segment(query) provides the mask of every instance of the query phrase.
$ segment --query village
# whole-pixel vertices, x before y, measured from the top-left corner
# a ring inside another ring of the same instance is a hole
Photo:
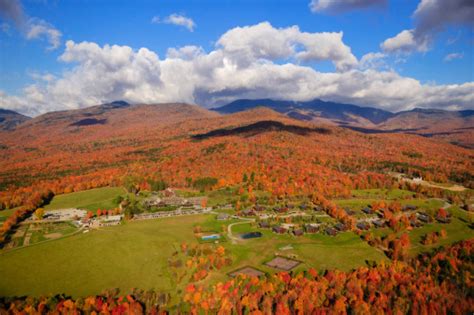
[[[319,234],[331,236],[350,230],[363,232],[375,229],[382,229],[390,226],[390,220],[386,218],[384,208],[375,209],[369,204],[359,209],[344,207],[345,214],[351,219],[344,222],[334,219],[319,205],[315,205],[309,202],[283,202],[277,205],[257,204],[237,210],[234,203],[223,203],[207,206],[208,196],[180,196],[172,187],[159,192],[150,192],[132,202],[128,199],[121,199],[117,207],[113,209],[92,211],[78,208],[68,208],[52,210],[47,210],[40,214],[36,213],[21,223],[23,227],[16,235],[20,235],[24,226],[33,225],[37,231],[41,230],[38,226],[48,227],[48,231],[54,230],[40,239],[49,240],[66,236],[55,231],[54,227],[60,227],[66,223],[73,228],[73,233],[88,233],[92,230],[119,225],[126,221],[136,221],[204,214],[213,215],[216,221],[229,224],[226,234],[212,232],[202,236],[205,240],[217,242],[222,240],[226,237],[236,243],[250,239],[262,237],[262,233],[255,231],[262,230],[267,230],[279,235],[287,234],[296,237],[313,234]],[[431,215],[416,205],[407,204],[402,207],[400,212],[396,214],[397,220],[407,221],[410,229],[417,228],[435,221],[444,224],[449,223],[451,219],[448,211],[445,215]],[[238,222],[249,225],[255,230],[250,233],[236,234],[232,232],[232,226]],[[30,245],[31,231],[23,234],[23,241],[15,241],[6,248]],[[130,211],[131,208],[135,209],[139,207],[140,211]]]

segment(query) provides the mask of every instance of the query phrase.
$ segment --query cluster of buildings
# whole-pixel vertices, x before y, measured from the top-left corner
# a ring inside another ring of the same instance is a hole
[[[204,208],[200,207],[199,209],[180,209],[169,211],[148,212],[146,213],[137,214],[133,216],[133,220],[140,220],[155,219],[160,218],[171,217],[187,215],[200,214],[209,213],[212,209],[208,207]]]
[[[123,215],[108,215],[102,216],[95,218],[91,218],[87,217],[88,211],[80,209],[74,208],[69,208],[65,209],[51,210],[45,212],[42,219],[40,220],[34,216],[29,217],[25,222],[27,223],[40,222],[71,222],[79,227],[94,228],[99,227],[116,225],[120,224],[123,218]]]
[[[172,189],[169,188],[162,192],[164,193],[160,196],[156,194],[144,200],[144,206],[149,208],[154,207],[164,207],[171,206],[191,208],[198,209],[202,208],[203,204],[207,201],[207,197],[203,196],[204,197],[188,197],[186,198],[177,196]]]

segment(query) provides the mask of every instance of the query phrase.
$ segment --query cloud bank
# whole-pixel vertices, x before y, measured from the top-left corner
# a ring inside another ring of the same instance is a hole
[[[22,94],[16,96],[0,93],[0,107],[16,110],[29,115],[37,115],[48,111],[79,108],[120,99],[135,103],[187,102],[209,107],[223,104],[239,98],[267,98],[301,100],[322,99],[377,107],[395,111],[421,107],[456,109],[470,108],[474,102],[474,82],[450,85],[428,85],[386,69],[383,62],[385,55],[380,53],[368,54],[358,61],[344,41],[342,33],[308,33],[300,31],[298,27],[276,28],[267,22],[256,25],[231,29],[220,37],[212,51],[206,52],[202,47],[186,46],[179,48],[170,48],[163,58],[147,48],[134,49],[128,46],[108,45],[100,46],[96,43],[68,41],[59,61],[68,65],[68,70],[56,77],[41,75],[35,83],[24,88]],[[335,68],[335,72],[319,72],[306,63],[321,60],[331,61]]]
[[[436,34],[444,30],[450,26],[463,26],[474,27],[474,1],[470,0],[422,0],[413,14],[415,29],[404,30],[395,36],[384,41],[381,45],[382,50],[391,53],[411,53],[416,51],[423,52],[427,51]]]

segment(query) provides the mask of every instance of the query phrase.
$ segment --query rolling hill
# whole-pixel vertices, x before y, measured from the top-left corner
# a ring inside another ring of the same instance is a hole
[[[327,195],[345,194],[353,187],[367,187],[377,182],[392,181],[386,172],[395,171],[416,175],[443,182],[453,180],[468,186],[472,184],[472,151],[431,139],[405,134],[367,134],[333,125],[295,119],[268,108],[259,107],[224,115],[195,105],[181,104],[130,105],[122,103],[100,105],[84,109],[49,113],[34,118],[20,125],[14,131],[0,133],[0,186],[4,188],[34,185],[49,187],[54,191],[74,191],[119,182],[129,173],[145,178],[162,178],[176,186],[185,186],[197,178],[212,177],[218,179],[218,187],[241,182],[243,174],[255,173],[256,182],[262,188],[278,194],[289,193],[313,193],[316,186],[318,192]]]

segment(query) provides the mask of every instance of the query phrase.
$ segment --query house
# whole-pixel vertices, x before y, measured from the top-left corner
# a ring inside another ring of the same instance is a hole
[[[316,206],[312,209],[314,209],[314,211],[323,211],[323,208],[320,206]]]
[[[326,234],[331,235],[329,236],[333,236],[337,235],[337,230],[331,227],[329,227],[325,229]]]
[[[374,210],[373,209],[369,207],[366,207],[362,209],[362,213],[363,212],[367,214],[373,214],[374,212]]]
[[[171,188],[167,188],[163,191],[163,195],[166,197],[174,197],[175,195],[175,193],[173,189]]]
[[[437,215],[436,220],[441,223],[446,224],[451,222],[451,218],[449,217],[444,217],[438,216]]]
[[[288,208],[286,207],[275,207],[274,210],[275,212],[280,213],[284,213],[288,211]]]
[[[409,205],[411,204],[407,205],[406,205],[402,207],[402,211],[412,211],[417,209],[417,206],[413,205]]]
[[[270,225],[268,221],[262,221],[260,222],[259,223],[259,227],[262,228],[270,228]]]
[[[344,208],[345,213],[348,215],[354,215],[355,213],[354,211],[349,208]]]
[[[474,204],[464,204],[462,208],[467,211],[474,211]]]
[[[305,232],[301,229],[295,229],[291,232],[296,236],[302,236],[304,233]]]
[[[228,220],[230,216],[229,214],[225,213],[220,213],[218,214],[216,219],[220,221],[224,220]]]
[[[111,226],[120,224],[122,219],[122,215],[113,215],[109,216],[104,217],[106,218],[101,218],[99,221],[99,226]]]
[[[375,220],[372,222],[375,227],[377,228],[381,228],[385,226],[385,222],[381,220]]]
[[[317,233],[319,228],[318,225],[312,224],[307,224],[304,226],[306,233]]]
[[[341,232],[346,230],[346,226],[345,225],[341,223],[338,223],[333,227],[337,230]]]
[[[432,218],[428,215],[424,213],[420,213],[418,214],[418,218],[421,222],[425,223],[429,223],[432,222]]]
[[[368,222],[362,221],[363,222],[358,222],[356,225],[357,228],[361,230],[368,230],[370,228],[370,224]]]
[[[288,231],[284,228],[280,226],[274,226],[272,229],[272,231],[278,234],[283,234],[287,232]]]
[[[207,202],[207,197],[190,197],[185,200],[184,200],[183,204],[190,206],[201,206],[206,200]]]
[[[254,207],[255,211],[256,211],[260,212],[265,210],[266,208],[266,207],[261,205],[257,205]]]
[[[242,215],[247,216],[251,216],[255,215],[255,213],[253,209],[244,209],[246,210],[242,210],[241,213]]]
[[[179,206],[184,204],[185,202],[185,200],[183,198],[175,196],[170,196],[172,197],[165,197],[161,199],[160,204],[160,205],[169,206]]]

